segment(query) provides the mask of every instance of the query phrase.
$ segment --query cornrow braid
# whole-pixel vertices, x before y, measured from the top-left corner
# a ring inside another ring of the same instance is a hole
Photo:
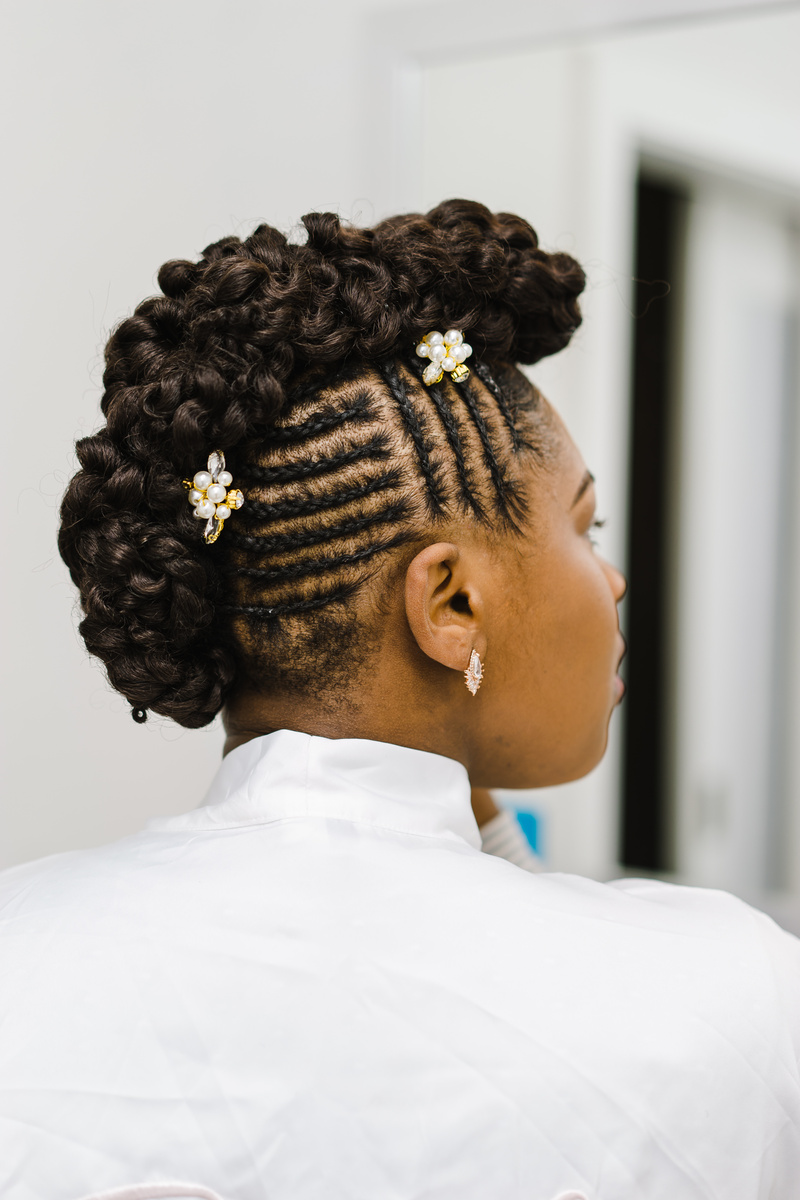
[[[284,466],[266,467],[245,463],[239,468],[239,474],[245,479],[252,478],[263,484],[291,482],[335,471],[344,466],[368,459],[386,458],[389,454],[388,444],[384,435],[378,435],[362,446],[355,447],[327,457],[313,458]]]
[[[484,461],[488,470],[498,498],[500,508],[506,520],[513,524],[514,517],[524,516],[524,505],[520,503],[516,488],[498,460],[487,425],[471,385],[471,381],[467,380],[464,384],[460,385],[463,401],[471,417],[479,436],[483,452]]]
[[[263,568],[240,566],[224,566],[221,570],[239,575],[258,579],[266,583],[278,583],[311,575],[318,576],[323,574],[327,571],[362,563],[380,554],[400,546],[409,541],[411,535],[407,532],[401,532],[381,541],[376,541],[353,553],[340,555],[306,559],[289,563],[283,567]]]
[[[513,526],[515,516],[523,516],[524,506],[517,510],[518,503],[513,485],[499,462],[486,421],[480,409],[469,381],[456,385],[448,379],[447,384],[433,385],[435,387],[447,386],[447,391],[456,396],[463,402],[479,439],[484,463],[490,474],[499,507],[505,521]],[[447,397],[442,397],[440,391],[439,395],[443,406],[447,404]]]
[[[220,611],[247,616],[256,617],[262,620],[272,620],[284,615],[308,612],[325,607],[333,603],[341,603],[349,599],[358,588],[358,583],[349,585],[344,585],[330,591],[309,598],[292,600],[271,606],[253,605],[240,605],[224,604],[220,605]]]
[[[305,530],[271,536],[254,536],[235,531],[228,535],[228,539],[231,544],[256,550],[265,555],[294,550],[331,541],[340,538],[347,538],[376,526],[399,521],[406,516],[409,510],[409,504],[405,501],[401,501],[369,515],[360,516],[331,525],[311,528]]]
[[[297,517],[325,511],[400,485],[402,481],[402,473],[396,468],[387,473],[328,496],[294,496],[271,504],[252,501],[243,514],[245,520],[268,520],[280,517]]]
[[[368,420],[372,418],[369,395],[363,395],[350,406],[340,410],[330,407],[303,422],[296,425],[277,426],[272,430],[270,440],[274,443],[302,442],[308,438],[320,435],[342,426],[349,421]]]
[[[513,450],[517,452],[520,448],[520,434],[504,394],[485,363],[476,360],[473,365],[474,372],[494,399],[501,414],[511,437]]]
[[[431,459],[432,446],[425,435],[424,419],[411,402],[404,381],[392,363],[383,363],[377,368],[396,403],[406,429],[413,443],[425,483],[429,512],[432,517],[440,516],[443,510],[443,501],[440,488],[439,473]]]
[[[287,413],[297,409],[310,400],[316,400],[323,391],[339,392],[344,385],[357,381],[363,368],[361,363],[350,361],[328,371],[311,370],[307,376],[291,384],[286,393],[286,402],[284,408]]]
[[[443,394],[439,384],[429,386],[428,394],[443,428],[454,460],[461,499],[480,521],[485,521],[486,515],[470,481],[464,454],[464,450],[457,422],[447,398]],[[422,381],[422,369],[417,358],[410,358],[411,369],[421,385]]]
[[[472,521],[516,535],[528,514],[525,482],[550,444],[536,391],[511,363],[532,363],[563,348],[580,322],[578,298],[585,282],[581,267],[566,254],[547,254],[525,220],[466,200],[450,200],[425,213],[397,216],[366,230],[350,228],[329,212],[305,216],[306,243],[292,245],[278,230],[262,224],[245,240],[230,236],[206,248],[198,262],[168,261],[157,274],[161,295],[144,300],[113,332],[107,344],[101,408],[107,424],[77,445],[80,466],[63,499],[59,549],[81,594],[85,645],[105,663],[112,684],[125,695],[138,721],[151,709],[192,728],[206,725],[238,686],[329,696],[346,689],[381,640],[380,622],[410,555],[440,528]],[[219,449],[246,501],[215,544],[207,546],[180,484]],[[423,385],[421,363],[407,350],[434,328],[460,328],[473,347],[468,384]]]

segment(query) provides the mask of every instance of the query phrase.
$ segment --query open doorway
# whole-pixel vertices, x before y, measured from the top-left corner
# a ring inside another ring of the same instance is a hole
[[[798,381],[796,364],[798,235],[793,204],[765,188],[703,173],[651,165],[642,169],[637,182],[631,386],[631,444],[628,523],[628,694],[622,772],[621,861],[626,868],[668,873],[756,898],[797,885],[797,776],[797,517]]]

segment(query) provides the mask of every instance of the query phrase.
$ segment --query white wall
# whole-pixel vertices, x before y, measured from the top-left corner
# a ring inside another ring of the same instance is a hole
[[[88,660],[75,630],[74,592],[55,547],[58,503],[75,465],[73,440],[98,426],[103,344],[112,325],[155,288],[156,269],[169,257],[194,256],[209,242],[231,232],[246,235],[262,219],[288,230],[307,211],[330,208],[368,224],[386,199],[374,193],[362,139],[362,14],[381,5],[353,0],[325,3],[189,0],[72,0],[65,4],[25,0],[3,5],[2,64],[4,252],[2,298],[4,517],[2,522],[3,748],[0,865],[105,840],[136,829],[153,813],[185,810],[197,802],[220,758],[220,728],[190,733],[157,718],[136,727],[122,698],[108,689],[101,670]]]

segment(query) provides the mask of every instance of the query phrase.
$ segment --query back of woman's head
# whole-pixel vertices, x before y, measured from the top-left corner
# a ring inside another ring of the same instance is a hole
[[[170,261],[158,273],[162,295],[147,299],[113,332],[106,349],[104,427],[76,445],[80,468],[64,495],[59,547],[83,601],[82,635],[140,721],[150,708],[190,728],[208,724],[237,684],[322,694],[366,656],[373,636],[370,581],[402,565],[404,555],[435,527],[466,520],[513,531],[526,514],[526,498],[514,460],[538,452],[535,393],[511,364],[532,363],[563,348],[580,321],[577,299],[584,285],[583,271],[569,255],[545,253],[527,221],[455,199],[426,214],[395,217],[367,230],[344,227],[334,214],[308,214],[306,244],[291,244],[276,230],[263,224],[244,242],[231,236],[205,249],[200,262]],[[218,448],[246,502],[209,546],[188,502],[184,485]],[[414,347],[430,330],[460,329],[473,348],[469,380],[426,386]]]

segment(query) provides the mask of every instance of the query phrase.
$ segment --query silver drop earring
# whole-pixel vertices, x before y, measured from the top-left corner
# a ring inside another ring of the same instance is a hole
[[[464,673],[467,687],[473,696],[476,694],[483,680],[484,669],[478,652],[473,648],[470,658],[469,665]]]

